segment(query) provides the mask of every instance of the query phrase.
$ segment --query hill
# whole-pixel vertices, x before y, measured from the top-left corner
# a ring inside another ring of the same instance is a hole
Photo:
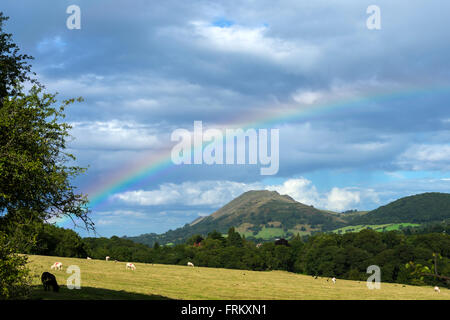
[[[355,225],[364,225],[362,224],[374,225],[396,223],[419,223],[417,224],[436,222],[450,219],[450,194],[446,193],[424,193],[402,198],[380,207],[361,216],[357,216],[350,220],[348,224]]]
[[[281,195],[275,191],[261,190],[263,191],[248,191],[233,200],[209,216],[199,218],[181,228],[169,231],[161,235],[153,234],[145,234],[140,236],[127,238],[134,241],[152,246],[156,242],[161,244],[172,243],[182,243],[194,234],[206,235],[214,230],[225,234],[230,227],[235,227],[239,232],[247,237],[270,239],[281,236],[290,236],[297,233],[309,234],[313,231],[329,231],[346,225],[345,221],[335,214],[317,209],[312,206],[306,205],[296,201],[287,195]]]
[[[434,292],[432,286],[415,286],[387,283],[381,283],[381,290],[368,290],[365,281],[338,280],[335,286],[325,278],[315,279],[309,276],[281,271],[264,272],[260,271],[234,270],[219,268],[189,267],[185,266],[136,263],[136,271],[125,270],[125,262],[115,263],[111,261],[41,256],[30,256],[29,267],[33,275],[33,299],[66,299],[88,300],[141,299],[234,300],[291,300],[314,299],[321,300],[338,299],[342,300],[357,299],[378,299],[382,300],[391,299],[399,300],[404,299],[450,299],[450,290],[442,288],[439,294]],[[63,271],[52,271],[61,287],[60,292],[44,291],[40,282],[40,275],[45,271],[51,271],[50,266],[56,261],[61,261],[63,265]],[[82,273],[81,290],[70,290],[65,286],[68,275],[65,271],[69,265],[79,266]]]
[[[208,216],[199,218],[181,228],[170,230],[163,234],[145,234],[127,239],[152,246],[156,241],[160,244],[173,244],[182,243],[195,234],[205,235],[214,230],[224,233],[231,227],[235,227],[237,231],[249,239],[260,241],[272,240],[281,237],[289,238],[297,234],[302,236],[318,232],[339,232],[355,231],[369,227],[381,231],[392,230],[407,226],[411,227],[450,220],[450,193],[426,193],[405,197],[392,202],[369,212],[355,210],[343,213],[321,210],[298,202],[286,195],[281,195],[275,191],[247,191],[215,212]]]

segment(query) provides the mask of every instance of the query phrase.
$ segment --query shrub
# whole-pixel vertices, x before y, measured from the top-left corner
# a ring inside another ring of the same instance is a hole
[[[0,299],[24,299],[29,297],[31,286],[31,279],[28,268],[26,266],[27,260],[27,256],[16,254],[10,239],[8,239],[4,233],[0,233]]]

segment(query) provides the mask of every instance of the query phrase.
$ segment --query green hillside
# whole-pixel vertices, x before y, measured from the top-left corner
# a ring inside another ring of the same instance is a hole
[[[371,229],[375,231],[385,232],[388,231],[395,231],[410,227],[417,227],[421,226],[419,224],[403,223],[395,223],[397,224],[393,224],[371,225],[353,225],[340,228],[336,229],[331,232],[335,233],[342,234],[349,232],[358,232],[365,229]]]
[[[396,223],[418,223],[416,224],[435,222],[450,219],[450,194],[446,193],[424,193],[402,198],[380,207],[364,215],[355,217],[349,221],[349,224],[354,225],[374,225]]]

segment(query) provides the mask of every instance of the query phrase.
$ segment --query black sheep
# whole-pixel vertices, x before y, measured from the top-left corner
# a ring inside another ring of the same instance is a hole
[[[284,245],[289,247],[290,246],[287,240],[283,238],[279,239],[276,239],[275,244],[276,245]]]
[[[44,287],[45,292],[46,291],[50,289],[50,285],[52,287],[54,292],[58,292],[59,290],[59,286],[54,275],[48,272],[43,272],[42,277],[41,275],[41,280]]]

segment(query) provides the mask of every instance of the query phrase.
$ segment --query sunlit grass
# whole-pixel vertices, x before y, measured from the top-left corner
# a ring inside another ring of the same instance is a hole
[[[392,223],[392,224],[370,225],[360,225],[348,226],[333,230],[332,232],[335,233],[339,233],[339,232],[343,233],[350,232],[358,232],[365,229],[370,228],[375,231],[389,231],[400,230],[401,228],[412,227],[417,227],[421,225],[419,224],[407,223]]]
[[[169,299],[241,300],[245,299],[254,300],[264,299],[270,300],[333,299],[445,299],[450,300],[450,290],[441,287],[441,293],[435,293],[432,287],[405,286],[401,284],[394,284],[382,283],[379,290],[369,290],[364,281],[337,280],[335,285],[326,278],[315,279],[309,276],[280,271],[260,272],[254,271],[182,266],[136,263],[136,271],[126,270],[124,262],[120,262],[39,256],[29,256],[29,267],[34,275],[33,280],[34,285],[33,298],[54,299]],[[55,274],[58,282],[62,287],[60,293],[45,292],[40,283],[40,276],[45,270]],[[66,286],[66,279],[71,275],[66,272],[68,265],[76,265],[80,267],[81,273],[81,289],[68,290]],[[57,261],[63,262],[63,271],[51,271],[50,266]]]

